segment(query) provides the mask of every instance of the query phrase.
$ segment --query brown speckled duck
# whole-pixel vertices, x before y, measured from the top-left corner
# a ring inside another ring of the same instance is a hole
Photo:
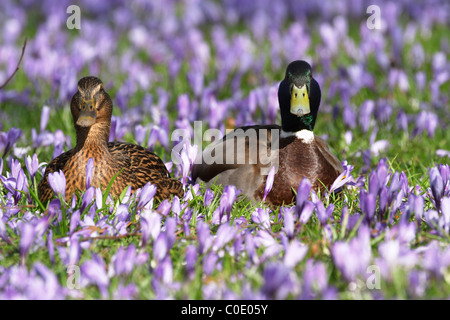
[[[120,173],[114,181],[110,190],[113,195],[118,196],[127,186],[131,186],[132,192],[150,182],[157,187],[155,198],[159,200],[170,198],[171,195],[183,196],[184,192],[181,182],[170,177],[169,173],[163,162],[157,155],[138,145],[121,142],[108,142],[110,131],[113,106],[111,98],[105,90],[101,80],[92,76],[79,79],[78,90],[73,97],[70,104],[76,135],[76,147],[60,155],[51,161],[46,168],[44,176],[37,187],[40,201],[45,202],[53,197],[54,193],[50,187],[48,180],[48,174],[62,169],[66,178],[66,201],[69,201],[77,190],[82,191],[86,189],[86,166],[89,159],[93,157],[94,163],[91,185],[105,189],[109,184],[115,174]]]
[[[280,84],[278,92],[282,126],[274,125],[262,125],[250,126],[236,129],[217,142],[213,144],[203,152],[202,163],[194,165],[192,172],[192,180],[197,183],[203,181],[208,188],[211,184],[233,185],[242,190],[242,194],[255,203],[263,200],[267,177],[272,165],[277,167],[271,191],[267,195],[265,202],[272,206],[279,206],[285,204],[292,204],[295,200],[295,194],[302,179],[306,177],[310,180],[314,190],[329,188],[334,181],[343,170],[341,163],[330,151],[325,141],[315,135],[313,131],[320,103],[321,93],[319,85],[312,75],[311,67],[307,62],[298,60],[290,63],[287,68],[284,80]],[[205,155],[214,155],[216,160],[219,153],[220,161],[205,161]]]

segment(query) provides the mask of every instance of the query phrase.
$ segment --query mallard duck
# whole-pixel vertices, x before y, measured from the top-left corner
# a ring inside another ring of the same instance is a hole
[[[132,192],[150,182],[158,188],[154,197],[158,200],[167,199],[172,195],[182,196],[184,192],[181,182],[171,178],[169,173],[163,162],[157,155],[138,145],[121,142],[108,142],[109,139],[113,106],[111,98],[105,90],[101,80],[90,75],[79,80],[78,90],[73,96],[70,106],[76,133],[76,147],[60,155],[52,160],[45,169],[45,173],[38,186],[39,201],[44,202],[52,198],[54,194],[48,182],[48,177],[50,173],[62,170],[66,178],[66,201],[69,201],[77,190],[82,191],[86,189],[86,166],[89,159],[93,157],[94,165],[91,181],[91,185],[105,189],[109,184],[115,174],[120,173],[114,181],[110,190],[113,195],[118,196],[126,187],[131,186]]]
[[[249,126],[236,129],[225,136],[219,141],[208,146],[202,153],[202,161],[196,161],[192,171],[192,178],[195,183],[205,182],[207,187],[214,183],[225,185],[233,185],[242,190],[242,194],[252,201],[257,203],[263,200],[267,176],[271,167],[275,166],[275,171],[273,185],[265,200],[269,205],[277,206],[290,204],[295,202],[295,194],[301,181],[305,177],[309,179],[315,192],[329,187],[343,170],[342,164],[331,152],[325,141],[318,137],[313,132],[321,98],[321,91],[318,83],[312,76],[311,66],[306,61],[293,61],[287,67],[284,80],[279,84],[278,97],[281,115],[281,125],[261,125]]]

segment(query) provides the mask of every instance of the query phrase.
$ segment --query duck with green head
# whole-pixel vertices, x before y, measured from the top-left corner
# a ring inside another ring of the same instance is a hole
[[[242,194],[255,203],[263,200],[266,181],[270,165],[277,164],[272,188],[265,199],[266,203],[274,206],[287,205],[295,202],[295,194],[301,181],[305,178],[309,179],[315,191],[329,189],[331,185],[343,170],[342,164],[330,150],[326,142],[313,133],[321,98],[321,91],[319,85],[312,75],[311,65],[304,61],[298,60],[290,63],[286,70],[285,77],[279,85],[278,95],[281,117],[281,125],[261,125],[249,126],[236,129],[204,150],[201,163],[193,165],[192,180],[197,183],[203,181],[208,188],[211,184],[233,185],[242,190]],[[222,158],[212,163],[208,162],[205,155],[211,154],[211,148],[220,153]],[[263,159],[262,154],[269,156],[269,161]]]

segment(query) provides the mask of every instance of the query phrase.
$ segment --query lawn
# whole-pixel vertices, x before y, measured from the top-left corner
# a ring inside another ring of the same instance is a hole
[[[0,138],[0,299],[448,299],[450,295],[450,103],[449,22],[450,4],[444,0],[434,2],[432,6],[414,1],[374,2],[380,10],[378,17],[366,12],[369,1],[149,1],[76,1],[6,1],[0,3],[0,84]],[[225,130],[253,124],[280,123],[277,90],[289,61],[308,60],[323,93],[314,133],[325,139],[335,155],[344,163],[345,173],[336,182],[343,190],[339,193],[326,192],[318,195],[303,186],[296,205],[269,208],[265,203],[253,204],[240,196],[236,187],[215,185],[210,188],[191,182],[190,175],[196,149],[208,146],[207,129]],[[75,146],[75,133],[69,106],[72,95],[76,92],[78,79],[91,74],[101,78],[114,103],[110,140],[125,141],[142,145],[160,156],[173,176],[183,181],[186,196],[158,202],[144,189],[112,198],[105,190],[90,188],[78,200],[67,203],[58,195],[47,206],[38,202],[36,187],[51,159]],[[71,27],[77,13],[67,8],[74,3],[80,10],[79,29]],[[367,20],[380,18],[380,28],[374,28]]]

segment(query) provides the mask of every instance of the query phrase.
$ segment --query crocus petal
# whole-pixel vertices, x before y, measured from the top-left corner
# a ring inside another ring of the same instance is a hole
[[[289,245],[287,249],[286,250],[284,258],[284,263],[287,267],[292,268],[293,268],[301,261],[302,261],[306,254],[308,250],[308,246],[305,245],[296,240],[293,240]]]
[[[66,185],[66,181],[64,173],[60,170],[59,172],[50,173],[48,176],[48,179],[50,186],[55,193],[63,198],[65,198]]]
[[[304,204],[304,205],[302,210],[300,214],[299,220],[301,224],[306,224],[310,218],[312,214],[314,209],[314,205],[312,202],[308,201]]]
[[[91,186],[91,182],[94,168],[94,160],[93,158],[89,158],[89,159],[86,166],[86,189],[87,189]]]
[[[296,211],[297,215],[299,215],[305,203],[306,202],[307,202],[311,192],[311,183],[308,178],[303,178],[299,185],[298,190],[297,188],[296,205]]]
[[[276,167],[272,166],[266,180],[265,190],[264,193],[263,200],[264,202],[266,198],[272,187],[274,180],[275,168]]]

